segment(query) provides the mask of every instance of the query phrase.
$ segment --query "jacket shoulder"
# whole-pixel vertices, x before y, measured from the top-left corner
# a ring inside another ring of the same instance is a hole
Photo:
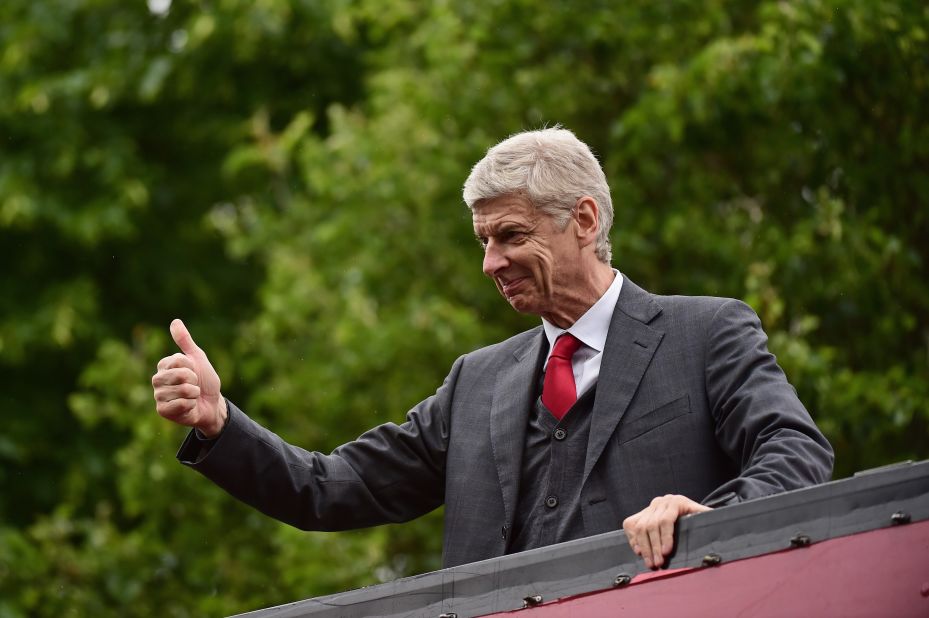
[[[469,363],[482,363],[493,362],[504,356],[513,356],[520,358],[533,349],[542,336],[543,329],[541,325],[515,335],[505,340],[475,350],[464,355],[465,361]]]
[[[697,322],[703,323],[712,321],[721,315],[735,314],[755,317],[755,312],[751,307],[741,300],[727,297],[671,295],[653,295],[653,299],[662,309],[661,318],[675,321],[682,320],[692,323]]]

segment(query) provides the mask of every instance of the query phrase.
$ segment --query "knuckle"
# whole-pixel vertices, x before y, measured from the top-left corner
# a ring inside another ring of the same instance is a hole
[[[189,359],[183,354],[179,353],[175,353],[167,359],[166,368],[172,368],[189,367]]]
[[[196,385],[187,383],[188,384],[182,384],[179,388],[179,393],[182,397],[191,399],[199,397],[200,392],[200,388]]]
[[[176,421],[180,421],[189,411],[193,409],[193,404],[186,400],[180,399],[173,399],[173,400],[161,403],[156,406],[158,413],[163,417],[169,420]]]
[[[183,384],[189,381],[185,372],[190,371],[185,368],[173,368],[166,370],[165,374],[164,383],[166,385],[175,385],[174,386]]]

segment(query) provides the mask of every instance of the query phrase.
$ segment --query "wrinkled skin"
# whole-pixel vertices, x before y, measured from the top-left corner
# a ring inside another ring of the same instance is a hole
[[[635,553],[643,558],[646,566],[653,569],[663,567],[665,558],[670,554],[673,548],[673,534],[675,522],[684,515],[712,510],[710,508],[681,495],[665,495],[652,500],[649,506],[624,520],[623,527],[629,543]]]
[[[566,225],[561,230],[550,216],[536,210],[526,198],[519,195],[508,195],[474,205],[472,218],[475,234],[484,248],[483,270],[515,310],[540,316],[563,328],[570,326],[606,291],[613,279],[612,268],[596,259],[594,250],[598,220],[596,201],[586,196],[579,199]]]
[[[161,416],[179,424],[199,429],[207,438],[218,435],[224,426],[227,415],[226,402],[222,395],[220,378],[202,349],[197,346],[183,322],[176,319],[170,325],[171,335],[182,352],[164,358],[159,361],[156,373],[152,379],[156,409]]]

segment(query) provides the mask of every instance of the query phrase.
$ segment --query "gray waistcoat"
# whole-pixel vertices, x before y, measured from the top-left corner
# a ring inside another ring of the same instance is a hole
[[[590,427],[591,413],[595,396],[595,386],[582,396],[560,422],[553,416],[538,397],[530,413],[525,442],[518,503],[508,552],[512,553],[589,536],[585,529],[580,507],[580,494]]]

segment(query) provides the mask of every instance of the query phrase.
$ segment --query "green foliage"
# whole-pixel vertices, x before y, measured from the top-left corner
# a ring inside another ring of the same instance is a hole
[[[512,312],[484,277],[459,189],[470,167],[492,143],[517,130],[560,122],[596,149],[614,189],[614,265],[653,291],[743,297],[759,311],[779,360],[837,451],[837,476],[906,458],[929,457],[929,116],[929,8],[912,0],[592,3],[582,11],[569,2],[252,2],[148,3],[9,0],[0,7],[0,368],[0,617],[76,615],[201,616],[240,612],[439,567],[441,511],[411,524],[330,535],[295,531],[249,510],[173,460],[184,432],[155,416],[148,382],[157,359],[173,350],[166,324],[181,315],[218,367],[226,394],[291,442],[326,451],[382,421],[400,421],[410,406],[435,390],[456,356],[535,323]]]

